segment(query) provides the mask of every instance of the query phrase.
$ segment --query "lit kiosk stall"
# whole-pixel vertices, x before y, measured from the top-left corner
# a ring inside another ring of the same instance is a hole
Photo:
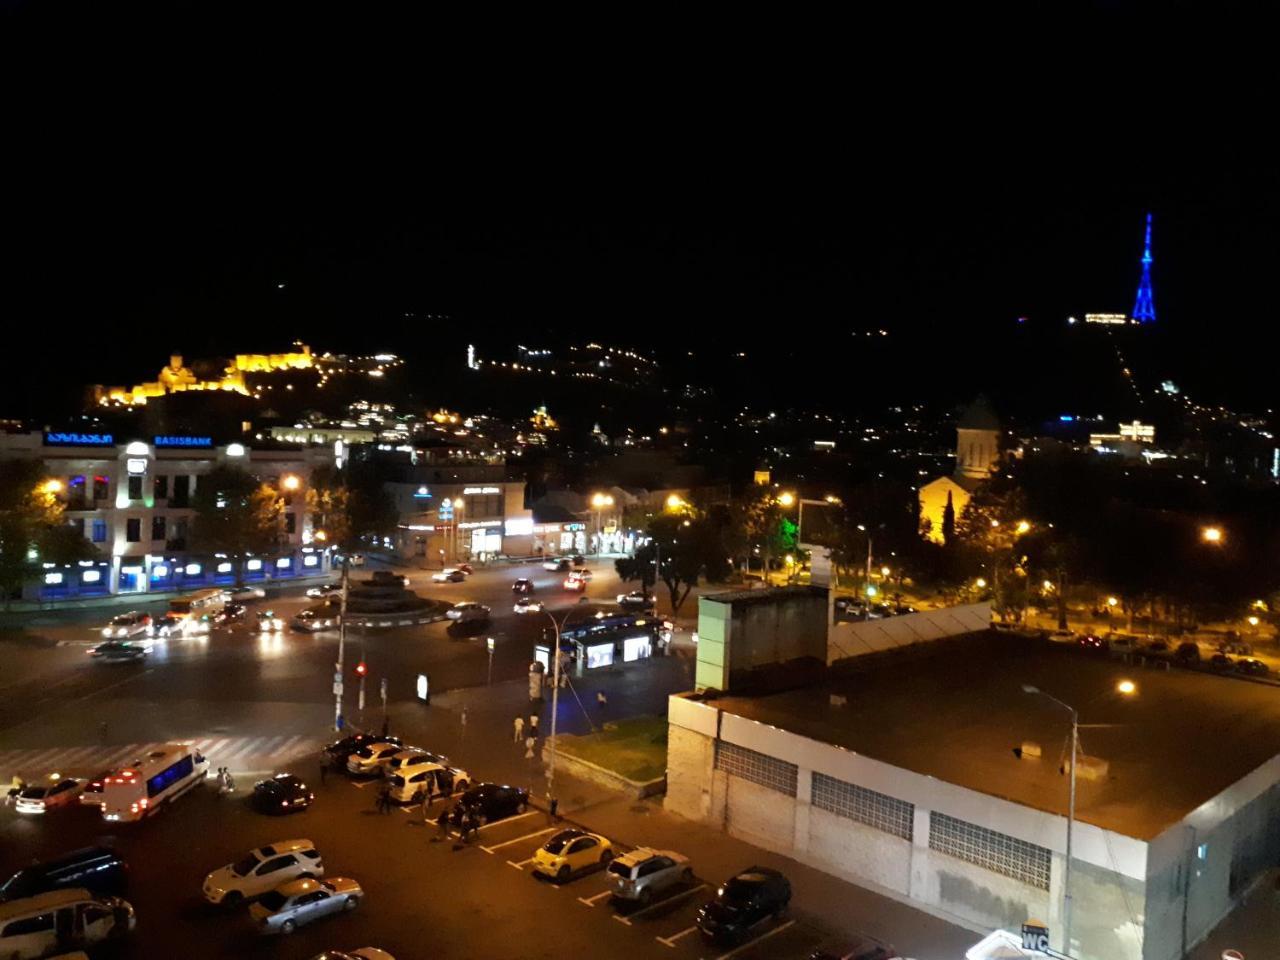
[[[667,621],[623,612],[597,611],[594,615],[566,626],[561,631],[561,654],[572,663],[574,675],[581,677],[588,672],[649,658],[666,646],[670,639],[671,624]],[[550,639],[535,647],[535,660],[550,672]]]

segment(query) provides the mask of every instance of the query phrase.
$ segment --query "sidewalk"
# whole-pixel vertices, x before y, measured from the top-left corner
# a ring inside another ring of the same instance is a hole
[[[1280,956],[1280,892],[1277,888],[1277,874],[1273,871],[1262,878],[1238,908],[1230,915],[1197,947],[1188,954],[1189,960],[1220,960],[1225,950],[1234,949],[1242,953],[1247,960],[1267,960]]]

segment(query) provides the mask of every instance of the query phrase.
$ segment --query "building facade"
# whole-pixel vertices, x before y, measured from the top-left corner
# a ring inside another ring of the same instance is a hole
[[[950,475],[936,478],[920,487],[918,493],[921,525],[929,539],[937,543],[943,542],[944,515],[949,501],[957,520],[969,501],[974,490],[995,471],[999,464],[1002,427],[984,397],[979,397],[962,415],[958,421],[954,472]]]
[[[482,562],[502,556],[526,556],[532,552],[533,524],[532,512],[524,506],[525,482],[483,479],[496,473],[491,469],[458,467],[447,471],[447,479],[427,482],[395,482],[384,485],[395,503],[399,518],[395,550],[402,560],[426,568],[447,566],[461,562]],[[441,471],[419,471],[424,477],[429,473],[445,477]],[[472,473],[480,479],[467,479]]]

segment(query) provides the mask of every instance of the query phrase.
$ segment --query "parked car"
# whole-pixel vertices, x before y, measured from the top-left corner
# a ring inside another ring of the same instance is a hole
[[[307,809],[314,802],[314,793],[308,789],[306,784],[294,775],[282,773],[271,778],[259,781],[253,786],[252,803],[259,812],[270,814],[277,814],[293,812]]]
[[[893,615],[900,616],[918,612],[914,606],[898,603],[893,606]]]
[[[429,760],[417,763],[404,765],[389,774],[392,799],[398,802],[420,802],[429,790],[432,794],[447,797],[456,792],[465,792],[469,787],[472,778],[465,770],[449,767]]]
[[[248,601],[263,599],[265,598],[265,591],[262,587],[252,586],[242,586],[225,590],[223,594],[226,601],[231,602],[242,603]]]
[[[1169,645],[1165,640],[1155,639],[1147,642],[1143,648],[1145,652],[1153,654],[1167,654],[1169,651]]]
[[[108,625],[100,631],[104,638],[121,639],[141,636],[145,636],[149,631],[152,620],[151,615],[138,611],[131,611],[113,617]]]
[[[133,907],[128,902],[113,896],[96,897],[83,887],[53,891],[0,904],[0,958],[27,958],[50,957],[71,942],[86,946],[117,938],[134,929],[136,919]]]
[[[528,791],[522,788],[490,783],[483,783],[471,788],[462,794],[450,812],[450,821],[456,826],[461,826],[465,815],[474,813],[482,824],[524,812],[528,806]]]
[[[1228,639],[1219,643],[1218,648],[1219,652],[1248,656],[1252,655],[1253,651],[1251,645],[1238,639]]]
[[[337,629],[339,622],[339,614],[336,610],[319,608],[301,610],[291,621],[291,628],[304,632],[315,632],[330,629]]]
[[[141,661],[146,657],[149,651],[147,646],[134,641],[111,639],[91,647],[88,654],[102,662],[115,663],[129,663]]]
[[[516,595],[529,595],[535,593],[535,587],[532,580],[527,578],[520,578],[515,580],[512,586],[512,592]]]
[[[786,877],[774,869],[763,867],[751,867],[731,878],[718,888],[716,897],[701,907],[697,916],[696,925],[705,939],[714,942],[738,942],[745,938],[752,929],[768,919],[780,919],[788,908],[791,897],[791,886]]]
[[[1189,665],[1193,664],[1197,664],[1201,661],[1201,656],[1198,644],[1188,641],[1179,644],[1174,653],[1174,657],[1178,662]]]
[[[167,613],[151,621],[148,633],[151,637],[162,639],[176,638],[185,634],[189,626],[194,622],[191,618],[178,616]]]
[[[346,768],[349,773],[359,776],[365,776],[383,773],[384,768],[389,764],[394,756],[405,749],[399,741],[379,740],[361,746],[347,757]]]
[[[246,615],[247,609],[242,603],[228,602],[212,616],[212,624],[225,626],[243,620]]]
[[[1237,671],[1245,675],[1252,676],[1267,676],[1269,672],[1267,665],[1258,659],[1245,657],[1237,661],[1236,666]]]
[[[342,877],[333,877],[326,880],[297,880],[286,883],[261,897],[250,909],[250,916],[264,934],[290,934],[298,927],[327,916],[355,909],[364,895],[363,891],[353,879]]]
[[[363,746],[373,743],[400,743],[400,739],[393,737],[382,737],[375,734],[361,733],[356,733],[338,740],[326,746],[323,752],[332,764],[344,767],[349,756]]]
[[[653,608],[656,602],[655,596],[640,590],[634,590],[628,593],[617,595],[616,602],[625,609],[640,610],[647,610]]]
[[[574,873],[599,865],[606,866],[613,857],[612,844],[606,837],[576,828],[569,828],[558,831],[535,852],[532,867],[534,873],[565,881]]]
[[[1082,649],[1092,652],[1103,652],[1108,649],[1109,645],[1107,640],[1093,633],[1082,633],[1077,639],[1077,643]]]
[[[14,802],[15,809],[20,813],[33,814],[43,814],[58,808],[78,805],[78,798],[85,785],[85,781],[76,778],[62,777],[54,773],[46,782],[27,785],[20,790]]]
[[[266,610],[258,613],[256,617],[257,623],[257,628],[259,632],[278,632],[282,630],[284,621],[271,610]]]
[[[406,747],[394,755],[386,766],[386,772],[389,776],[400,771],[403,767],[422,763],[447,764],[448,758],[442,755],[435,754],[416,747]]]
[[[860,936],[852,940],[835,940],[825,942],[810,954],[808,960],[893,960],[899,956],[894,948],[883,942],[870,937]]]
[[[455,567],[453,568],[447,568],[433,575],[432,580],[438,583],[450,582],[454,583],[459,582],[464,582],[468,574]]]
[[[1111,651],[1122,654],[1136,652],[1139,646],[1137,638],[1129,635],[1121,634],[1110,634],[1105,638]]]
[[[311,587],[306,590],[306,596],[312,598],[323,598],[332,595],[340,595],[342,590],[341,583],[334,582]]]
[[[1229,656],[1219,653],[1212,656],[1208,662],[1211,669],[1218,672],[1226,672],[1234,669],[1234,662]]]
[[[552,572],[560,572],[570,569],[570,561],[566,558],[550,558],[543,562],[543,569]]]
[[[544,606],[542,602],[534,598],[527,596],[522,596],[517,598],[513,606],[513,612],[516,614],[539,613],[544,611]]]
[[[491,614],[491,609],[483,604],[468,601],[456,604],[446,611],[446,618],[458,622],[474,622],[489,621]]]
[[[614,897],[621,900],[637,901],[645,905],[670,888],[691,883],[693,879],[693,872],[688,858],[674,851],[640,847],[616,857],[608,867],[608,876]]]
[[[233,906],[245,900],[268,893],[287,881],[324,876],[323,860],[310,840],[300,839],[280,842],[254,849],[237,861],[226,865],[208,874],[202,887],[205,899],[212,903]]]
[[[57,890],[83,888],[100,895],[122,893],[128,885],[128,864],[120,855],[108,848],[99,846],[78,849],[46,861],[37,861],[19,870],[0,886],[0,901],[15,900]]]

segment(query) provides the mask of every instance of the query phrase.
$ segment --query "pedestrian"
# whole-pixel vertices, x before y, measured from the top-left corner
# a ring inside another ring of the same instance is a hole
[[[526,751],[525,756],[526,759],[533,759],[535,755],[534,748],[537,742],[532,735],[525,740]]]
[[[468,841],[478,833],[479,825],[479,820],[478,815],[473,812],[468,812],[465,816],[464,840]]]
[[[607,697],[603,691],[597,691],[596,698],[597,706],[601,709],[607,706]]]
[[[519,743],[523,738],[524,718],[518,715],[514,720],[514,742]]]
[[[467,709],[465,705],[461,709],[460,722],[464,735],[467,725]]]
[[[432,793],[429,784],[422,796],[422,809],[423,825],[425,826],[431,821],[430,810],[432,799]]]
[[[444,807],[435,820],[438,830],[438,835],[435,839],[435,842],[440,842],[447,839],[448,833],[449,812],[447,807]]]
[[[531,737],[536,738],[538,737],[538,723],[539,719],[537,714],[531,714],[529,722],[529,733]]]

